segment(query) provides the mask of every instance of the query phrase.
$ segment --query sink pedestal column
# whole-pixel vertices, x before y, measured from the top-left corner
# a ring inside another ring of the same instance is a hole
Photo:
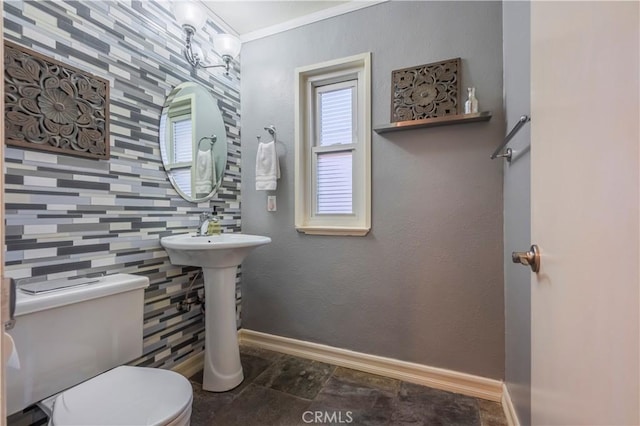
[[[205,292],[205,349],[203,389],[208,391],[223,392],[234,388],[242,382],[244,377],[240,360],[236,321],[236,278],[237,266],[222,268],[203,268]]]

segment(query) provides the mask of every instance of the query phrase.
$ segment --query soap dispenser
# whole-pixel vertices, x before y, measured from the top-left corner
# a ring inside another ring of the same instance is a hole
[[[214,205],[213,209],[213,213],[209,221],[207,229],[207,235],[217,235],[221,233],[221,226],[219,216],[218,218],[216,208]]]

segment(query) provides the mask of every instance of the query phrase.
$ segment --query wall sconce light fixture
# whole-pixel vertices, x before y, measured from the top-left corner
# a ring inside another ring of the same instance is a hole
[[[224,64],[208,65],[204,63],[205,57],[201,48],[193,42],[193,38],[197,29],[202,28],[206,22],[207,15],[203,9],[198,3],[192,1],[190,2],[172,2],[172,9],[177,22],[182,27],[186,37],[184,52],[185,57],[193,68],[207,68],[224,67],[227,75],[229,74],[230,62],[239,54],[241,47],[241,43],[238,37],[230,34],[218,34],[213,37],[213,49],[221,55]]]

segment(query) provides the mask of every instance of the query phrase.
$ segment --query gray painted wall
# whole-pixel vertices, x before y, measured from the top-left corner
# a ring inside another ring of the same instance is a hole
[[[502,96],[502,15],[500,2],[389,2],[243,44],[242,57],[242,206],[243,232],[269,235],[274,242],[253,252],[243,264],[243,327],[259,331],[500,379],[504,373],[504,348],[502,164],[488,157],[504,135]],[[379,136],[373,132],[372,231],[367,237],[308,236],[294,230],[293,170],[294,166],[294,68],[368,51],[372,51],[372,123],[389,123],[390,79],[391,70],[457,57],[463,60],[462,85],[476,87],[481,109],[495,113],[491,122],[409,131]],[[254,191],[256,135],[268,136],[262,128],[273,123],[278,131],[282,176],[277,188],[278,212],[266,212],[266,193]]]
[[[530,190],[530,124],[526,124],[509,144],[514,151],[513,161],[509,164],[505,162],[504,183],[504,227],[505,238],[504,251],[505,273],[505,380],[520,421],[524,425],[530,424],[531,346],[530,316],[531,312],[531,274],[530,269],[511,263],[511,252],[527,250],[531,243]],[[530,2],[504,2],[503,7],[503,22],[505,106],[507,121],[508,132],[522,115],[530,115]]]

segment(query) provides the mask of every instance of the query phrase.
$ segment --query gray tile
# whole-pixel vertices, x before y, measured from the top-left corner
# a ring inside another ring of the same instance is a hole
[[[271,365],[271,362],[262,358],[244,353],[240,354],[243,371],[244,379],[242,383],[232,390],[228,391],[228,393],[238,394],[246,387],[250,384],[263,372]],[[190,377],[191,381],[200,385],[201,387],[203,380],[203,372],[202,370]]]
[[[404,425],[459,426],[480,426],[480,416],[477,402],[475,398],[403,382],[400,387],[399,395],[394,408],[393,424]]]
[[[171,367],[188,352],[199,352],[203,343],[202,327],[192,327],[193,322],[201,321],[202,315],[192,312],[175,312],[176,303],[184,297],[189,282],[187,270],[178,273],[167,257],[160,257],[159,232],[170,234],[192,231],[199,213],[216,205],[219,213],[225,217],[224,231],[240,231],[241,144],[240,137],[240,89],[239,70],[235,67],[228,78],[215,70],[195,73],[182,60],[181,44],[167,34],[183,34],[165,6],[158,2],[76,2],[14,0],[3,4],[4,21],[8,39],[67,64],[110,80],[110,132],[111,158],[107,162],[10,147],[4,150],[9,166],[6,171],[5,198],[10,260],[5,269],[7,275],[37,281],[96,272],[129,273],[148,276],[155,291],[144,292],[147,301],[168,300],[156,315],[145,318],[145,346],[142,358],[132,361],[138,365]],[[160,113],[167,93],[181,81],[194,81],[208,88],[222,109],[228,134],[229,159],[219,197],[197,204],[184,201],[173,189],[164,172],[157,140]],[[29,227],[51,223],[58,227],[29,234]],[[217,32],[218,26],[210,19],[203,34]],[[138,251],[122,248],[123,242],[133,242]],[[44,248],[61,247],[53,256]],[[153,325],[159,321],[164,325],[156,330]],[[152,47],[140,50],[139,46]]]
[[[353,423],[359,425],[391,425],[393,420],[394,407],[400,384],[399,381],[343,368],[338,368],[309,407],[309,411],[322,413],[325,417],[324,423],[330,424]]]
[[[224,408],[230,406],[237,395],[235,394],[226,392],[222,393],[204,391],[200,384],[192,382],[193,394],[191,425],[194,426],[207,426],[212,424],[214,416],[222,413]]]
[[[334,370],[335,366],[315,361],[307,360],[286,355],[278,359],[263,373],[254,382],[260,385],[287,393],[301,398],[312,399],[316,396]]]
[[[274,426],[285,426],[304,425],[302,418],[303,413],[308,409],[309,401],[278,391],[251,384],[237,397],[232,404],[219,415],[214,417],[210,425],[219,426],[263,426],[267,425]]]
[[[478,399],[478,404],[480,412],[481,422],[482,426],[507,426],[507,422],[502,405],[498,402],[494,402],[481,399]]]
[[[395,394],[398,392],[401,382],[398,380],[382,376],[359,371],[342,367],[337,367],[332,376],[347,382],[366,386],[384,391],[388,391]]]

